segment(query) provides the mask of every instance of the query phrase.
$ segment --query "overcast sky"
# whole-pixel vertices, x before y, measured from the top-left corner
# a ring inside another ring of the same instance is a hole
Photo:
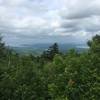
[[[81,43],[85,42],[89,39],[94,35],[96,34],[100,34],[100,0],[0,0],[0,34],[1,32],[7,45],[17,46],[25,44],[40,43],[56,42],[67,43],[73,42],[76,43]]]

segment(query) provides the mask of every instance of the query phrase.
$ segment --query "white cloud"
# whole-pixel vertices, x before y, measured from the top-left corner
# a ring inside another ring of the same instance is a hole
[[[10,36],[10,38],[16,37],[17,38],[21,37],[22,38],[43,37],[51,36],[66,37],[72,37],[82,39],[80,38],[86,39],[84,38],[88,39],[93,35],[98,33],[99,35],[100,29],[100,0],[0,0],[0,32],[7,35],[4,37]],[[9,39],[6,38],[6,41],[9,42]]]

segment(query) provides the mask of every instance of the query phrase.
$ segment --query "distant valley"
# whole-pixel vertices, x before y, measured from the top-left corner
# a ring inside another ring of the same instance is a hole
[[[48,49],[52,44],[50,43],[41,43],[43,44],[40,43],[38,44],[28,45],[24,45],[17,47],[9,47],[18,53],[23,54],[32,54],[39,55],[44,51]],[[75,44],[67,43],[69,44],[66,43],[64,44],[59,44],[59,50],[64,53],[68,52],[68,50],[73,49],[74,49],[79,52],[82,52],[87,50],[88,48],[89,47],[85,44]]]

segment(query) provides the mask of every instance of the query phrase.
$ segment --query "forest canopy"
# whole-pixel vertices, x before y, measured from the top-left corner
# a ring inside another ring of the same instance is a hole
[[[2,42],[2,38],[0,38],[0,100],[99,100],[100,96],[100,35],[96,35],[89,41],[87,43],[89,47],[89,51],[88,49],[87,52],[79,53],[75,50],[73,49],[68,52],[65,54],[61,53],[59,50],[58,44],[56,43],[49,48],[48,50],[43,52],[42,55],[38,56],[31,55],[25,56],[27,55],[21,55],[14,52],[5,46],[6,45]]]

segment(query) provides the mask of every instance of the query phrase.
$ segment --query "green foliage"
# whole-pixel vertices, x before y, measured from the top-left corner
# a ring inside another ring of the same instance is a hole
[[[100,36],[98,35],[97,35],[93,37],[92,41],[88,41],[88,44],[90,48],[91,52],[96,53],[98,53],[100,56]]]
[[[43,52],[43,53],[41,57],[45,59],[52,60],[56,54],[59,54],[59,50],[58,45],[59,44],[55,43],[53,45],[49,47],[50,48]]]
[[[0,100],[99,100],[100,96],[100,36],[96,35],[92,40],[88,42],[88,44],[90,48],[88,52],[79,54],[73,49],[71,49],[68,53],[64,55],[59,53],[59,49],[57,43],[52,46],[46,51],[45,51],[43,55],[39,57],[40,56],[35,57],[34,55],[27,55],[29,56],[21,55],[17,54],[9,50],[7,52],[7,49],[1,39],[0,40]]]
[[[0,36],[0,58],[4,56],[5,56],[6,50],[4,49],[6,49],[3,42],[2,43],[2,38]]]

